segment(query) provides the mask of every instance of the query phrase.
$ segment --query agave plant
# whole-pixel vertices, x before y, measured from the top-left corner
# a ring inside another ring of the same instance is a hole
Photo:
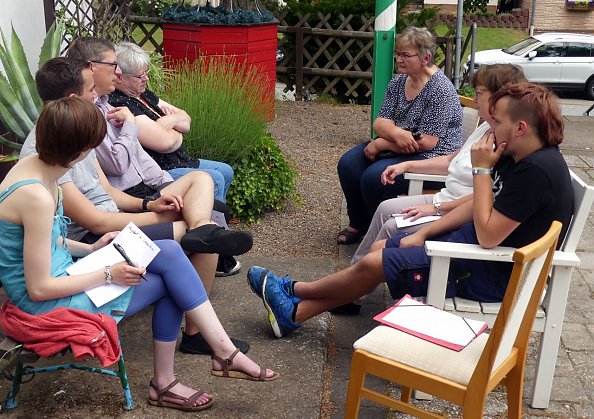
[[[9,161],[17,159],[22,143],[33,127],[42,107],[42,102],[37,91],[20,39],[12,26],[11,40],[10,44],[2,30],[0,30],[0,60],[4,68],[4,74],[0,71],[0,120],[9,133],[14,135],[16,142],[0,134],[0,144],[13,150],[9,155],[1,156],[0,161]],[[64,33],[64,25],[62,21],[56,21],[46,34],[39,58],[39,67],[49,59],[58,56],[60,52],[60,48]]]

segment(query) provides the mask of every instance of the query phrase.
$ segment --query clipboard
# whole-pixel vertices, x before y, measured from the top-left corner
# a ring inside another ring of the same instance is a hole
[[[388,309],[374,317],[376,321],[409,334],[455,351],[460,351],[479,335],[487,329],[488,325],[482,321],[467,319],[415,300],[406,294],[402,299]]]

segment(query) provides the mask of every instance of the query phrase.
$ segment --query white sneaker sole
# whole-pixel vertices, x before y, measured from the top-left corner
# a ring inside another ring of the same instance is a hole
[[[274,334],[276,338],[282,338],[283,334],[277,320],[275,315],[272,310],[272,309],[266,299],[266,294],[265,292],[267,277],[265,277],[262,284],[262,299],[265,307],[268,313],[268,320],[270,324]]]
[[[238,273],[239,273],[240,270],[242,266],[240,262],[238,260],[236,264],[233,268],[233,269],[227,272],[221,271],[216,271],[215,273],[215,277],[225,277],[234,275]]]

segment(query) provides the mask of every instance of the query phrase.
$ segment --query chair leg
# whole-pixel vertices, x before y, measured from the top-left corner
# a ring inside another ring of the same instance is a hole
[[[518,365],[510,371],[509,371],[506,377],[507,398],[508,404],[508,419],[521,419],[522,415],[522,398],[524,375],[523,365]]]
[[[345,419],[356,419],[359,413],[361,390],[364,384],[365,378],[365,367],[364,356],[359,353],[356,350],[353,355],[347,393],[347,397],[345,409]]]
[[[118,370],[117,374],[121,381],[123,393],[125,401],[123,406],[124,410],[132,410],[135,406],[134,402],[132,398],[131,392],[128,380],[125,364],[123,352],[122,352],[118,361]]]
[[[6,406],[7,409],[11,409],[15,408],[17,404],[16,401],[16,395],[18,394],[22,380],[22,375],[24,366],[20,360],[17,355],[15,370],[9,390],[7,395]]]

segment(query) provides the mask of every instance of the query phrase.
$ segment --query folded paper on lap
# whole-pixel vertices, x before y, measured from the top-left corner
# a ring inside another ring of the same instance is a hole
[[[161,249],[139,229],[134,223],[130,222],[118,235],[112,242],[119,243],[124,249],[126,253],[135,264],[140,267],[146,267],[154,258]],[[77,275],[104,269],[105,266],[110,266],[119,262],[123,262],[124,259],[116,249],[111,244],[103,247],[79,260],[67,269],[68,275]],[[84,291],[97,307],[99,307],[123,294],[129,287],[113,283],[98,286]]]
[[[392,216],[395,220],[396,226],[400,229],[420,224],[431,222],[438,220],[442,216],[433,215],[435,216],[429,216],[421,217],[411,222],[411,218],[404,218],[404,214],[392,214]]]

